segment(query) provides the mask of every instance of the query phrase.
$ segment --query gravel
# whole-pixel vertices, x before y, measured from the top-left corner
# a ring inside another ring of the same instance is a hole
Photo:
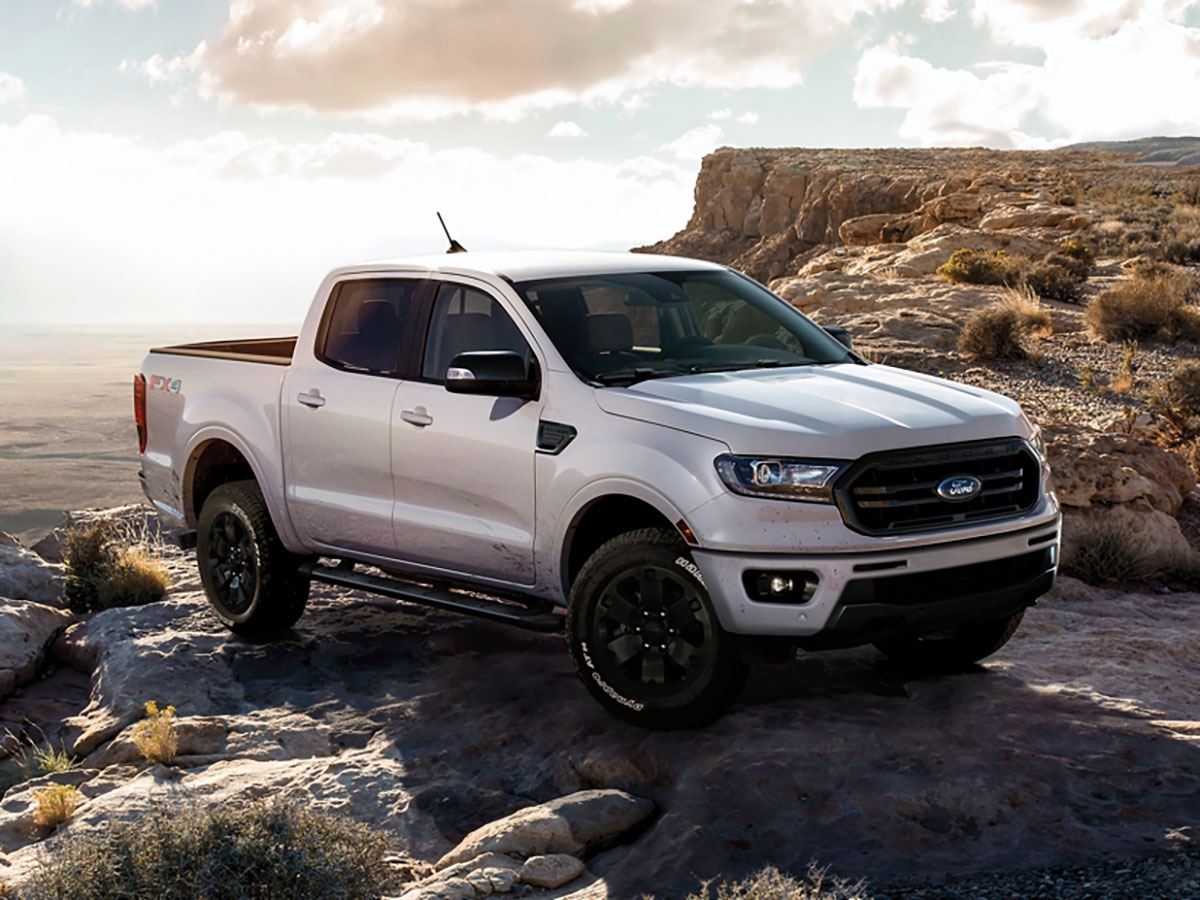
[[[1064,866],[1019,873],[990,874],[952,879],[936,885],[895,885],[877,888],[863,896],[863,900],[1115,900],[1127,898],[1142,900],[1193,900],[1200,897],[1200,846],[1182,834],[1186,843],[1169,856],[1104,863],[1088,866]]]

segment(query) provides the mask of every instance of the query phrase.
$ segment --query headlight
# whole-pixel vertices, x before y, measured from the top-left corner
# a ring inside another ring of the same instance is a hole
[[[814,502],[833,503],[832,485],[837,476],[845,467],[846,463],[788,458],[723,455],[715,459],[715,466],[721,478],[728,488],[738,494],[786,500],[800,500]]]
[[[1040,426],[1034,425],[1033,432],[1028,439],[1029,443],[1041,462],[1045,465],[1048,460],[1046,444]]]

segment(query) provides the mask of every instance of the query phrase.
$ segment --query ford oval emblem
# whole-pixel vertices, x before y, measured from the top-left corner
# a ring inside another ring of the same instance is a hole
[[[936,490],[937,495],[946,501],[957,502],[973,499],[982,492],[982,483],[978,478],[968,475],[960,475],[946,478],[937,485]]]

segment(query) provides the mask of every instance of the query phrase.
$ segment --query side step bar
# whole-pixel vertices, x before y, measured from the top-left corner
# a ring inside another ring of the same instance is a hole
[[[563,616],[466,594],[455,593],[448,590],[424,587],[413,583],[354,571],[353,566],[332,567],[312,562],[300,566],[301,573],[314,581],[351,588],[450,611],[463,613],[539,632],[562,631],[565,621]]]

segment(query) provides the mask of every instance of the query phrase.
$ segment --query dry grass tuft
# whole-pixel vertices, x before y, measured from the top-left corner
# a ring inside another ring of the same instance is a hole
[[[140,547],[123,545],[120,531],[111,520],[98,519],[75,527],[66,534],[64,560],[67,572],[64,586],[64,595],[72,611],[83,613],[118,607],[141,605],[159,600],[169,590],[170,580],[163,566]]]
[[[1178,340],[1200,342],[1200,311],[1192,304],[1196,290],[1195,280],[1185,275],[1162,274],[1150,267],[1131,280],[1121,283],[1094,298],[1086,307],[1085,322],[1096,336],[1107,341],[1154,340],[1167,342]]]
[[[74,785],[60,785],[56,784],[42,789],[35,789],[33,793],[35,808],[33,816],[34,823],[39,826],[53,828],[69,819],[83,802],[83,797]]]
[[[148,701],[145,705],[146,718],[136,724],[133,729],[132,738],[137,748],[145,760],[170,765],[174,760],[178,750],[178,735],[175,723],[175,708],[170,706],[160,709],[155,701]]]
[[[19,738],[10,731],[6,731],[6,735],[14,744],[15,748],[10,751],[9,756],[17,765],[17,773],[5,784],[6,788],[46,775],[73,770],[79,768],[79,761],[61,748],[56,750],[50,741],[43,736],[43,740],[40,744],[32,738]]]
[[[1024,329],[1034,337],[1041,338],[1049,336],[1053,332],[1051,312],[1041,305],[1040,297],[1029,287],[1010,287],[1005,290],[1000,299],[993,305],[1003,309],[1009,309],[1016,313]]]
[[[389,893],[396,880],[384,858],[388,844],[380,833],[348,819],[309,810],[297,804],[278,803],[235,810],[159,809],[133,823],[62,838],[26,887],[26,900],[92,900],[99,897],[152,897],[156,900],[272,900],[280,898],[367,898]]]

